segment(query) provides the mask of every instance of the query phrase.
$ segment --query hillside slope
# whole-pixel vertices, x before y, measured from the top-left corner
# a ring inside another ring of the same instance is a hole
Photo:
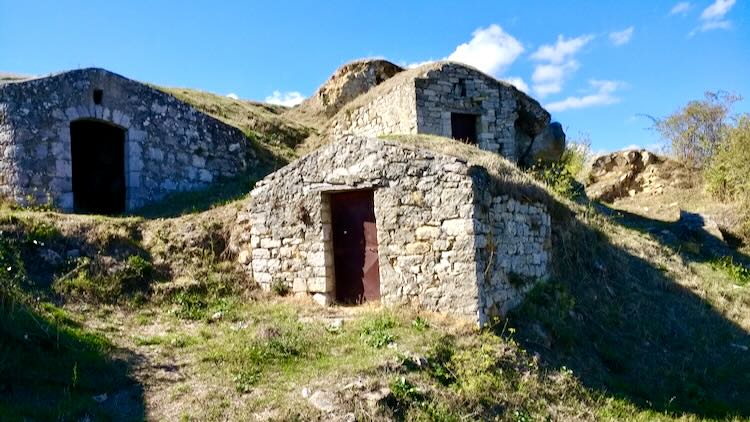
[[[231,195],[211,192],[176,195],[133,216],[111,217],[66,215],[44,211],[0,209],[0,294],[0,420],[431,420],[750,420],[750,276],[743,251],[715,244],[707,232],[681,230],[675,222],[636,212],[655,205],[653,197],[630,196],[605,207],[590,203],[577,204],[548,192],[553,214],[553,277],[539,287],[508,317],[481,331],[460,321],[407,307],[386,309],[375,306],[325,308],[287,296],[283,289],[262,294],[236,266],[231,239],[246,235],[237,215],[253,180],[242,180]],[[276,165],[296,155],[293,149],[307,127],[288,120],[281,108],[177,89],[175,94],[253,135],[265,146]],[[662,192],[658,204],[666,203],[669,194],[691,196],[689,188],[676,186],[674,191]],[[472,147],[461,145],[461,154],[470,156]],[[418,144],[423,138],[403,140]]]

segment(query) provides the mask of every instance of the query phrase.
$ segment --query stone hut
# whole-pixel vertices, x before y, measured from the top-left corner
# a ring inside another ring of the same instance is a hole
[[[200,189],[221,178],[234,176],[254,166],[255,154],[241,131],[202,113],[162,91],[102,69],[89,68],[66,72],[46,77],[0,83],[0,196],[23,205],[49,204],[65,211],[104,213],[121,213],[159,199],[172,192]]]
[[[458,139],[477,146],[481,149],[500,154],[512,161],[523,162],[530,153],[532,145],[550,123],[550,115],[538,102],[509,84],[498,80],[470,66],[452,62],[436,62],[398,73],[347,104],[333,119],[329,130],[335,139],[345,135],[378,136],[386,134],[429,134]],[[539,143],[546,142],[540,138]]]
[[[312,296],[320,303],[358,303],[377,299],[386,305],[413,304],[427,310],[455,314],[483,324],[492,316],[501,315],[517,303],[534,282],[547,276],[550,259],[551,232],[546,193],[502,157],[439,138],[413,137],[396,141],[361,137],[345,137],[314,152],[271,174],[255,186],[247,209],[240,213],[238,224],[250,222],[250,234],[240,248],[239,260],[265,290],[277,285],[289,287],[295,294]],[[492,172],[456,156],[435,152],[431,148],[448,144],[447,150],[469,149],[472,156],[498,164]]]

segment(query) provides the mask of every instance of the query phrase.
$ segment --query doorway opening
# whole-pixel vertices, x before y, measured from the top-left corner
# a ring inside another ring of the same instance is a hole
[[[380,300],[380,288],[377,235],[374,209],[373,190],[361,190],[355,191],[331,194],[330,200],[334,257],[335,285],[335,293],[337,302],[345,304],[358,304],[368,301]]]
[[[477,115],[462,113],[451,113],[451,137],[462,142],[470,144],[477,144]]]
[[[125,211],[125,169],[124,156],[125,130],[107,123],[93,120],[79,120],[70,123],[71,141],[72,179],[74,206],[74,211],[78,213],[103,214],[119,214]]]

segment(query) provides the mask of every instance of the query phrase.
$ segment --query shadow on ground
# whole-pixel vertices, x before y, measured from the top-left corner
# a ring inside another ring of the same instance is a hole
[[[128,351],[116,350],[103,336],[89,332],[60,309],[45,305],[34,308],[16,303],[0,311],[0,418],[5,421],[28,420],[101,420],[136,421],[145,419],[145,407],[142,387],[132,376],[132,367],[139,357]],[[113,353],[120,357],[112,358]]]
[[[142,290],[146,282],[143,271],[135,271],[130,262],[148,263],[148,255],[134,243],[125,222],[111,232],[88,236],[65,236],[51,223],[8,215],[0,219],[0,339],[0,420],[144,420],[145,410],[142,387],[131,374],[140,357],[128,351],[117,349],[106,337],[85,328],[80,320],[54,304],[63,300],[59,293],[63,291],[78,300],[95,290],[102,296],[130,294]],[[91,232],[91,227],[81,226],[80,230]],[[116,270],[118,260],[125,263]],[[75,259],[69,253],[75,251]]]
[[[745,393],[750,390],[750,336],[746,330],[724,316],[724,312],[675,281],[667,266],[658,264],[669,258],[669,254],[643,259],[609,242],[606,235],[573,219],[565,234],[556,232],[553,279],[535,289],[521,306],[509,316],[512,324],[519,328],[518,340],[529,350],[537,352],[547,365],[555,368],[568,367],[587,386],[602,393],[623,398],[644,409],[677,415],[692,414],[703,417],[750,416],[750,401]],[[728,282],[718,287],[724,306],[731,307],[734,301],[744,301],[740,306],[750,310],[750,295]],[[657,231],[670,230],[670,223],[654,222],[632,215],[624,214],[614,222],[636,229],[655,227]],[[699,252],[683,256],[700,261],[710,258]],[[668,239],[659,239],[666,245],[674,247]],[[643,252],[658,254],[659,248]]]
[[[750,258],[737,251],[736,247],[741,245],[741,240],[712,222],[706,220],[702,214],[681,210],[679,220],[672,222],[653,219],[634,213],[609,207],[603,204],[595,204],[596,208],[603,214],[611,217],[613,221],[625,227],[649,234],[665,246],[678,253],[686,260],[698,262],[703,262],[722,257],[729,256],[746,266],[750,266]]]

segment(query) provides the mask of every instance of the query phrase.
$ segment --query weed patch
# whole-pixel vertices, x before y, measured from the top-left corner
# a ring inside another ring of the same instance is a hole
[[[366,344],[374,348],[381,348],[386,346],[395,341],[396,337],[392,330],[393,328],[397,327],[398,323],[397,319],[389,313],[383,313],[373,318],[365,321],[361,329],[360,337]]]
[[[725,274],[736,284],[742,286],[748,285],[750,282],[750,269],[738,263],[735,263],[731,256],[726,256],[724,257],[713,260],[710,264],[712,268]]]

